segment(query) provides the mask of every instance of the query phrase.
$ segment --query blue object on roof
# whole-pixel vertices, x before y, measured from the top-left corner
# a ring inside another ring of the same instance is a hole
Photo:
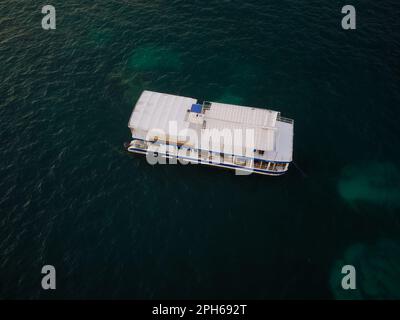
[[[200,113],[201,113],[202,109],[202,105],[200,104],[192,104],[191,108],[191,112]]]

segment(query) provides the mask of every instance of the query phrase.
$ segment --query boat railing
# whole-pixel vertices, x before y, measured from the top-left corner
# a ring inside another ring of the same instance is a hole
[[[282,172],[286,171],[288,166],[287,163],[283,163],[267,162],[261,161],[263,162],[254,162],[254,168],[259,169],[273,171],[278,172]]]
[[[138,140],[134,140],[130,143],[130,147],[141,149],[145,151],[158,152],[166,153],[167,155],[176,156],[182,156],[187,157],[194,158],[198,161],[206,163],[226,164],[231,165],[236,165],[245,168],[250,168],[273,171],[278,172],[283,172],[287,170],[288,164],[286,163],[280,163],[261,161],[256,161],[247,159],[243,157],[230,155],[218,154],[212,154],[204,151],[202,152],[194,152],[190,150],[175,149],[173,145],[163,145],[163,146],[151,143],[149,145],[146,141]]]
[[[286,123],[293,124],[294,122],[294,120],[289,118],[283,117],[279,115],[277,118],[277,121],[285,122]]]
[[[136,147],[134,148],[144,149],[144,150],[148,149],[148,145],[147,142],[139,140],[134,140],[131,142],[131,146]]]
[[[211,108],[211,102],[207,101],[204,101],[202,107],[203,114],[205,111],[212,109]]]

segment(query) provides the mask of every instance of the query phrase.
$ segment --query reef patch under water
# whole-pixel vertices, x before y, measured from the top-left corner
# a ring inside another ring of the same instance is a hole
[[[143,46],[135,49],[133,53],[130,57],[128,61],[128,66],[133,69],[137,71],[167,70],[179,71],[182,67],[182,62],[179,53],[174,50],[170,48],[157,46]]]
[[[341,177],[338,183],[338,191],[341,197],[347,202],[352,205],[359,203],[366,203],[383,206],[396,207],[396,208],[400,207],[400,171],[396,165],[390,162],[373,162],[366,164],[349,166],[344,168],[342,172]]]
[[[383,239],[372,245],[360,244],[356,244],[351,246],[346,250],[342,259],[336,260],[332,269],[331,268],[330,283],[331,291],[336,299],[400,299],[400,245],[395,241]],[[354,265],[356,272],[356,289],[350,289],[346,290],[341,287],[341,281],[345,275],[341,273],[343,265]]]

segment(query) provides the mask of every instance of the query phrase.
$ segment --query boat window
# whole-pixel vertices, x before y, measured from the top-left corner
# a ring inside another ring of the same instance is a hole
[[[231,162],[232,164],[233,158],[231,155],[224,155],[224,161],[229,162]]]
[[[286,168],[286,164],[284,163],[277,163],[276,166],[276,170],[284,170]]]
[[[236,164],[240,165],[245,166],[247,162],[247,159],[245,158],[239,157],[235,157],[235,164]]]
[[[206,157],[207,159],[209,154],[208,151],[203,151],[203,149],[200,153],[201,157],[206,159]]]
[[[270,165],[269,170],[271,170],[275,171],[276,167],[276,163],[270,162]]]

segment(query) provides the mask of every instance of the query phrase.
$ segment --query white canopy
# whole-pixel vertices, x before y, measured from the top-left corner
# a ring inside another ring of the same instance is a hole
[[[170,125],[170,121],[176,122],[178,134],[182,130],[188,127],[189,123],[184,120],[188,109],[190,109],[191,105],[197,103],[196,99],[185,97],[161,93],[149,91],[145,90],[141,95],[134,109],[129,122],[128,127],[136,130],[140,130],[146,133],[151,130],[155,132],[158,130],[167,134],[169,134]]]
[[[269,110],[249,107],[212,102],[210,110],[206,110],[205,117],[206,122],[205,129],[216,129],[220,130],[227,129],[231,130],[232,132],[238,129],[243,132],[243,140],[247,134],[246,135],[246,130],[253,133],[254,138],[253,149],[268,151],[274,150],[275,126],[278,112]],[[237,143],[234,141],[233,146]]]

